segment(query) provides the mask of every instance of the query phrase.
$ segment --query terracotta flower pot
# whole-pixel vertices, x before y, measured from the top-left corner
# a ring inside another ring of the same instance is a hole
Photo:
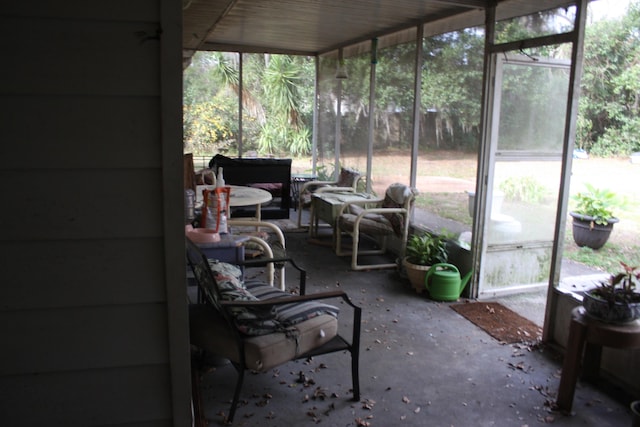
[[[427,273],[431,266],[427,266],[410,263],[405,257],[402,262],[406,272],[408,278],[412,286],[416,291],[418,293],[422,293],[425,289],[425,277]]]

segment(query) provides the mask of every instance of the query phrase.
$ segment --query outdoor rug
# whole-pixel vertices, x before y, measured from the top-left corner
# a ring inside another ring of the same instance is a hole
[[[523,317],[497,302],[470,302],[451,305],[451,308],[499,341],[509,344],[523,342],[527,343],[539,341],[542,335],[542,328],[531,321]]]

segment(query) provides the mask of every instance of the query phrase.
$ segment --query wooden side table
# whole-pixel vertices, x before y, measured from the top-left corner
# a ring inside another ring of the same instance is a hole
[[[579,306],[573,309],[569,332],[568,342],[563,364],[556,404],[560,410],[571,412],[575,392],[575,388],[579,375],[582,356],[584,351],[583,368],[583,376],[587,378],[596,378],[600,367],[602,346],[622,349],[631,348],[640,348],[640,321],[622,325],[605,323],[588,316],[583,307]]]

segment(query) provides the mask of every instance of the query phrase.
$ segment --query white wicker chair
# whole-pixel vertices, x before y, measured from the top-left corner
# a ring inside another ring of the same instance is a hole
[[[415,198],[418,194],[417,190],[403,184],[396,183],[391,185],[387,188],[384,199],[371,199],[343,204],[336,221],[336,255],[341,256],[352,256],[351,269],[358,270],[397,268],[397,263],[358,264],[358,257],[365,255],[381,255],[387,251],[387,238],[394,235],[400,239],[401,251],[403,253],[407,241],[410,216]],[[362,234],[377,238],[380,244],[379,248],[367,250],[358,250]],[[343,233],[352,236],[351,250],[343,249],[342,237]]]

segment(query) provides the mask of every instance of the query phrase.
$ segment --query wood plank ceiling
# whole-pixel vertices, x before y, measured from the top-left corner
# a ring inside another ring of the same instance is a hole
[[[341,47],[418,25],[458,19],[465,16],[474,16],[474,21],[483,16],[482,12],[491,0],[183,0],[183,54],[186,60],[196,51],[200,50],[313,55],[322,54]],[[513,16],[573,3],[569,0],[500,0],[498,10],[502,10],[502,14]],[[483,24],[471,21],[469,26]]]

